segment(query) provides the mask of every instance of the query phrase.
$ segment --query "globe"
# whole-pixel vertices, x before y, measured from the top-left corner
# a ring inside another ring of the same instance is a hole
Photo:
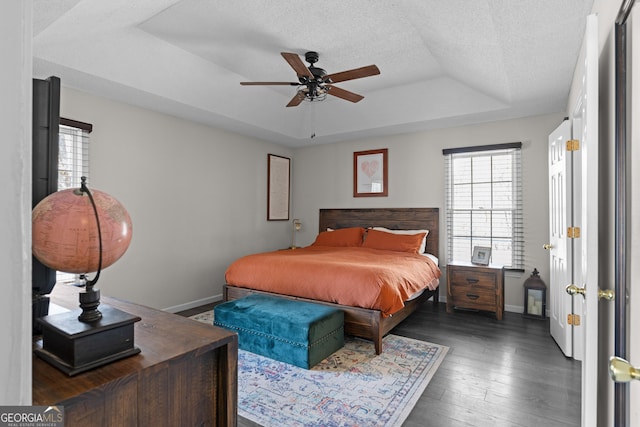
[[[45,266],[58,271],[81,274],[99,271],[100,247],[98,237],[98,229],[94,210],[88,195],[79,188],[59,191],[51,194],[39,202],[32,212],[32,253]],[[128,212],[120,202],[108,194],[98,190],[91,190],[98,214],[102,239],[102,268],[106,268],[116,262],[128,249],[132,236],[132,223]]]

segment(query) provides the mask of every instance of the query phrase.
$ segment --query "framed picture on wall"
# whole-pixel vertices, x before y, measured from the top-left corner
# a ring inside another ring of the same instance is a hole
[[[272,154],[268,154],[268,165],[267,212],[267,219],[271,221],[289,221],[290,192],[290,158],[279,156]]]
[[[353,173],[354,177],[353,190],[353,197],[384,197],[388,196],[388,162],[387,157],[388,153],[388,149],[373,150],[354,152],[354,160]]]

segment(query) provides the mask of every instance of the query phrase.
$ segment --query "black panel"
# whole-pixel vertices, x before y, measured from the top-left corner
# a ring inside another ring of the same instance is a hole
[[[32,207],[51,193],[57,191],[58,157],[59,141],[58,143],[60,100],[60,79],[56,77],[51,77],[46,80],[33,79],[33,121],[32,138],[33,142],[32,153]],[[46,267],[33,257],[32,270],[32,288],[35,296],[49,294],[55,285],[57,272]]]

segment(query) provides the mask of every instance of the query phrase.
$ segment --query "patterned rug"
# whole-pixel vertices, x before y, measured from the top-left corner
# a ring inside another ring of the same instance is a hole
[[[447,353],[448,347],[388,334],[383,340],[383,353],[376,356],[371,342],[346,336],[344,347],[311,369],[307,370],[241,350],[238,356],[238,414],[265,427],[320,426],[324,427],[343,426],[400,426],[409,414]],[[190,317],[212,325],[213,311]]]

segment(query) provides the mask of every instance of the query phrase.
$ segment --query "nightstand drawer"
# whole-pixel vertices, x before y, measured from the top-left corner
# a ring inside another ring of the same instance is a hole
[[[451,294],[457,306],[469,308],[475,308],[479,310],[484,310],[495,311],[496,305],[496,295],[495,290],[490,290],[479,288],[475,288],[467,286],[457,286],[453,285],[451,288]]]
[[[467,286],[484,289],[486,290],[495,292],[498,276],[496,272],[479,271],[469,268],[457,268],[452,271],[451,284],[459,286]]]

